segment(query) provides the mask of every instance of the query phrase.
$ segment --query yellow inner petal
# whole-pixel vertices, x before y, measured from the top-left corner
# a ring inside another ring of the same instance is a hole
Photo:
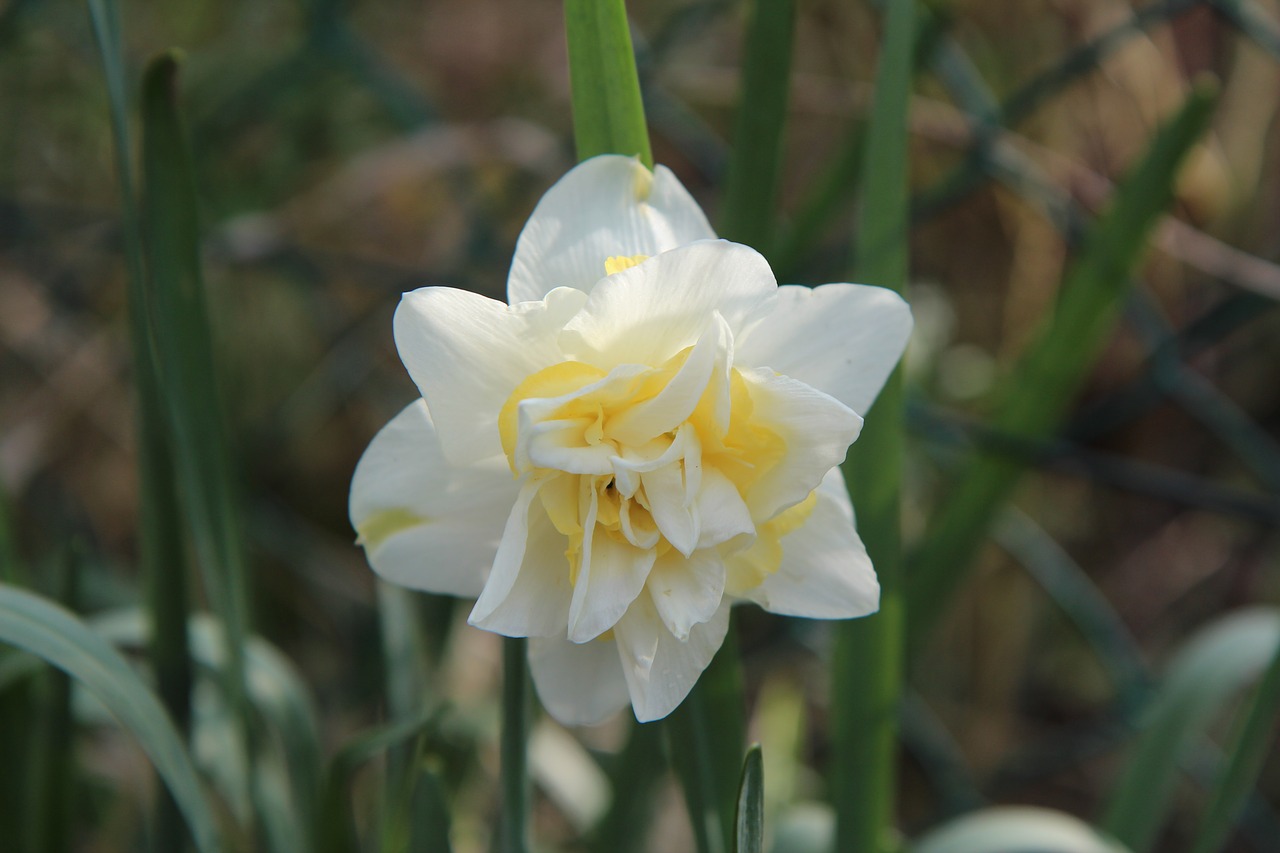
[[[606,259],[605,264],[605,271],[606,275],[612,275],[635,266],[648,259],[648,255],[640,254],[630,256],[612,256]]]
[[[358,543],[369,549],[375,549],[392,536],[404,530],[426,523],[428,519],[403,508],[392,508],[373,513],[357,525]]]
[[[753,545],[730,556],[725,562],[728,571],[727,590],[734,594],[740,594],[759,585],[780,568],[784,556],[781,541],[783,537],[801,527],[810,517],[817,502],[816,489],[806,499],[782,512],[769,521],[757,526],[757,539]]]

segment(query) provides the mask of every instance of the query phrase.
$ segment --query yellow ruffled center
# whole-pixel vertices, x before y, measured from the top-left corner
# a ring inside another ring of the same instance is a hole
[[[541,479],[538,499],[554,527],[567,538],[566,559],[572,582],[577,581],[588,531],[640,549],[655,549],[659,558],[675,547],[657,519],[671,514],[655,513],[654,500],[673,500],[671,484],[676,484],[676,512],[696,512],[703,481],[717,474],[730,484],[744,513],[753,486],[785,457],[787,447],[783,437],[757,420],[749,384],[735,368],[708,382],[685,419],[656,435],[636,434],[636,412],[654,401],[682,371],[694,348],[688,347],[658,366],[648,368],[625,366],[610,372],[584,362],[564,361],[529,375],[508,398],[499,415],[500,440],[514,475]],[[763,524],[756,531],[775,543],[797,508]],[[750,535],[712,544],[726,554],[752,544]],[[612,266],[640,262],[634,258],[610,258]],[[660,495],[652,494],[660,481],[664,487]],[[687,541],[680,550],[690,553]],[[721,508],[703,506],[704,512]]]

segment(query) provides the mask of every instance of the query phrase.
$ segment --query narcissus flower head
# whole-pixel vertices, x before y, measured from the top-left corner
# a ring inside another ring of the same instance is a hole
[[[718,240],[696,203],[665,167],[651,172],[631,158],[602,155],[577,166],[543,197],[519,238],[508,284],[510,305],[452,288],[428,287],[405,294],[395,317],[396,348],[422,395],[377,434],[354,473],[349,513],[372,566],[384,579],[416,589],[476,598],[470,624],[506,635],[530,638],[530,664],[539,696],[550,713],[564,723],[595,723],[629,703],[641,722],[664,717],[683,700],[724,639],[731,603],[750,600],[776,613],[821,618],[866,616],[878,607],[878,584],[858,536],[839,465],[860,430],[862,417],[901,354],[912,326],[908,306],[890,290],[850,284],[778,287],[766,259],[748,247]]]

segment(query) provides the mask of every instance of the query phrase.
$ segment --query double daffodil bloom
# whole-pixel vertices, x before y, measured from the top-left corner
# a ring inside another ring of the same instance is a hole
[[[748,247],[717,240],[698,205],[665,167],[651,172],[631,158],[602,155],[577,166],[543,197],[518,240],[508,285],[509,305],[464,291],[432,286],[405,294],[394,319],[396,348],[422,395],[377,434],[354,473],[349,512],[372,567],[387,580],[419,590],[477,598],[470,623],[512,637],[528,637],[532,675],[544,707],[565,724],[595,723],[629,703],[641,722],[664,717],[682,701],[725,638],[730,604],[748,600],[777,613],[822,619],[868,615],[878,607],[877,580],[859,538],[838,465],[861,428],[862,417],[904,349],[912,321],[906,304],[890,290],[849,284],[778,287],[766,259]]]

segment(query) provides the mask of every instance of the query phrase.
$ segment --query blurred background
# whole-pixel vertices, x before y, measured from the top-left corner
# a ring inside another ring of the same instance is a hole
[[[1036,803],[1094,817],[1154,675],[1186,636],[1221,613],[1280,600],[1280,265],[1280,11],[1274,1],[1125,3],[1120,0],[959,0],[930,4],[910,120],[914,216],[911,301],[918,321],[909,361],[908,537],[923,529],[947,467],[970,441],[1032,457],[1035,465],[944,625],[914,665],[905,719],[903,826],[911,831],[981,802]],[[350,473],[373,433],[416,394],[394,351],[390,320],[401,291],[438,283],[502,298],[515,237],[538,198],[574,161],[561,3],[550,0],[262,0],[252,3],[126,3],[122,6],[131,92],[147,58],[174,45],[187,53],[181,83],[202,206],[203,261],[249,539],[254,629],[293,661],[316,698],[323,741],[330,749],[386,716],[375,585],[345,516]],[[119,204],[105,86],[85,8],[67,0],[0,1],[0,488],[30,587],[55,593],[58,555],[74,540],[87,557],[76,608],[87,615],[136,604],[136,459]],[[1044,446],[1008,448],[980,426],[992,385],[1020,355],[1038,319],[1050,310],[1080,230],[1200,74],[1223,86],[1211,133],[1193,154],[1114,335],[1057,440]],[[869,3],[800,0],[777,234],[766,250],[783,282],[847,281],[855,210],[847,161],[867,111],[880,19]],[[656,0],[629,4],[656,160],[673,168],[715,220],[736,101],[743,3]],[[806,817],[782,804],[821,799],[825,757],[827,626],[742,610],[737,620],[755,736],[764,739],[770,819],[800,832]],[[453,703],[434,750],[452,809],[456,850],[484,850],[495,808],[498,645],[465,625],[465,609],[425,598],[412,602],[433,640],[431,692]],[[603,808],[589,793],[627,732],[624,720],[572,738],[542,722],[536,833],[547,849],[572,850]],[[126,740],[103,732],[80,740],[83,850],[124,850],[143,819],[149,766]],[[1280,851],[1280,759],[1272,754],[1233,851]],[[659,777],[645,850],[686,850],[689,835],[678,793]],[[1177,796],[1195,805],[1215,747],[1206,742]],[[373,782],[356,778],[357,813],[372,813]],[[1180,850],[1185,829],[1175,817],[1160,849]]]

